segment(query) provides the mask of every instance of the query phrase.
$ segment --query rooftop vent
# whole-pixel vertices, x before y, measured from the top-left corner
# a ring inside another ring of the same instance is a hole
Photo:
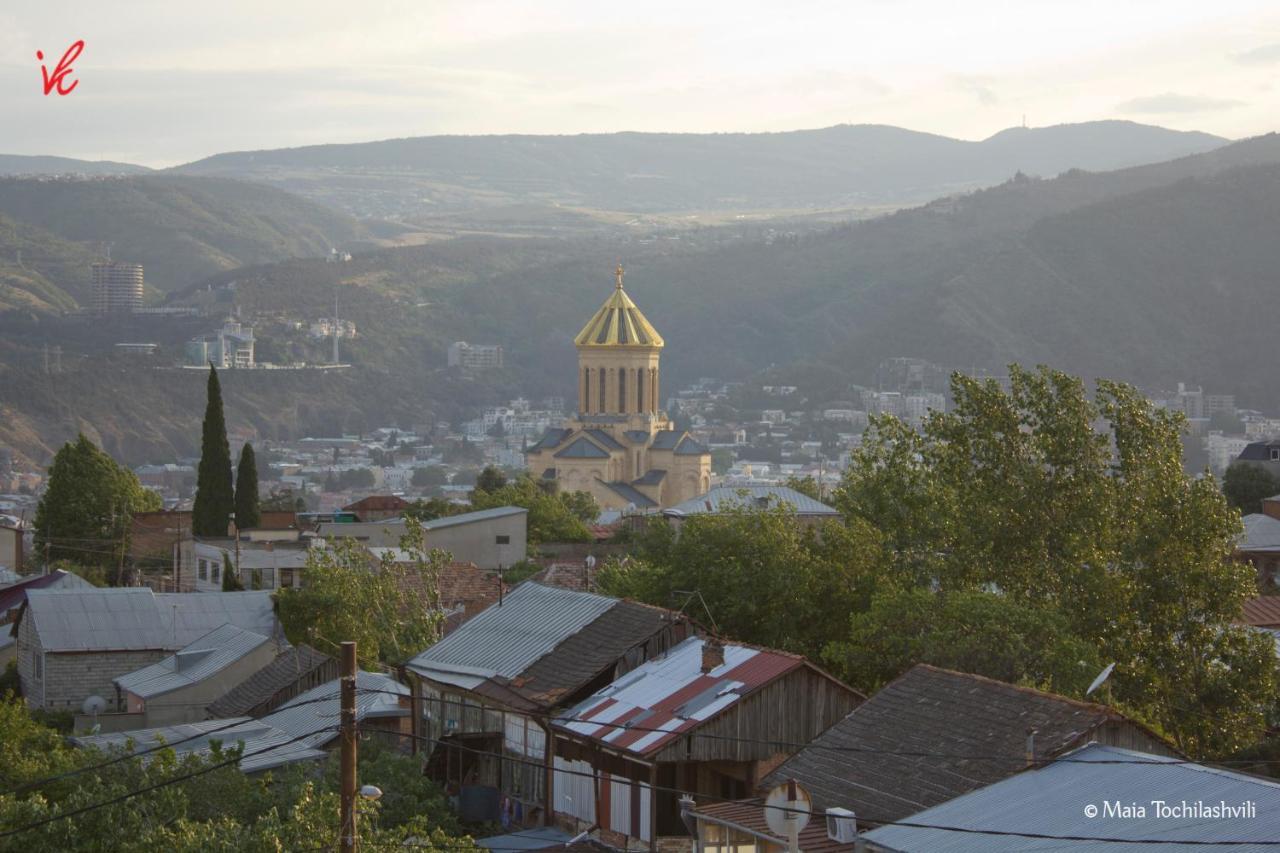
[[[857,829],[855,812],[843,808],[833,807],[826,810],[827,835],[832,840],[841,843],[851,844],[856,842],[857,836]]]

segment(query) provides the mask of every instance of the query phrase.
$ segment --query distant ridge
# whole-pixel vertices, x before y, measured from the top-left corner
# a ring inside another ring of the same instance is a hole
[[[141,165],[110,161],[90,161],[56,156],[0,154],[0,175],[23,176],[52,175],[130,175],[147,173],[153,170]]]
[[[1103,121],[1038,128],[1013,128],[975,142],[882,125],[851,125],[773,133],[668,134],[630,132],[565,136],[434,136],[220,154],[174,168],[175,172],[263,181],[361,215],[407,215],[513,204],[559,205],[632,212],[703,210],[793,210],[909,204],[1002,181],[1018,171],[1049,177],[1073,168],[1102,171],[1167,160],[1214,149],[1228,141],[1210,134],[1178,131],[1123,121]]]

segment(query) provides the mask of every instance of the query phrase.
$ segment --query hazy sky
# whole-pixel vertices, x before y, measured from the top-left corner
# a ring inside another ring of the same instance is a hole
[[[976,140],[1025,120],[1035,126],[1116,117],[1239,138],[1277,129],[1280,99],[1280,4],[1273,0],[966,0],[919,0],[603,2],[599,0],[355,2],[264,0],[245,2],[0,0],[0,152],[102,158],[165,166],[224,151],[443,133],[565,133],[618,131],[772,131],[846,123],[885,123]],[[80,85],[67,97],[43,96],[38,49],[50,68],[76,38],[87,43],[74,71]]]

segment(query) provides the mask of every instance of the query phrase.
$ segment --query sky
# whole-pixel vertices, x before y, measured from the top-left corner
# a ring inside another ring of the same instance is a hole
[[[419,0],[200,2],[141,0],[0,0],[0,153],[57,155],[168,166],[221,152],[437,134],[557,134],[618,131],[761,132],[857,123],[889,124],[966,139],[981,139],[1009,126],[1123,119],[1238,138],[1276,130],[1280,113],[1280,5],[1273,0],[1018,0],[866,0],[765,2],[759,0],[611,3],[598,0],[530,0],[526,2]],[[64,82],[79,81],[69,95],[44,94],[38,50],[50,74],[67,47],[80,38],[86,46]]]

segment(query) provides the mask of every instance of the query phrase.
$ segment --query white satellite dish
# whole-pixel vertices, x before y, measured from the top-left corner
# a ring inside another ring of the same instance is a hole
[[[1103,684],[1112,673],[1117,663],[1114,662],[1107,665],[1099,675],[1094,680],[1086,691],[1085,696],[1089,695],[1103,685]]]
[[[82,712],[87,716],[91,716],[95,717],[107,708],[107,703],[105,699],[97,695],[91,695],[86,698],[82,704]]]
[[[764,807],[766,823],[777,838],[787,839],[791,831],[788,818],[794,818],[794,830],[797,834],[806,827],[810,820],[812,809],[812,799],[807,791],[797,782],[791,780],[774,787],[767,796]]]

